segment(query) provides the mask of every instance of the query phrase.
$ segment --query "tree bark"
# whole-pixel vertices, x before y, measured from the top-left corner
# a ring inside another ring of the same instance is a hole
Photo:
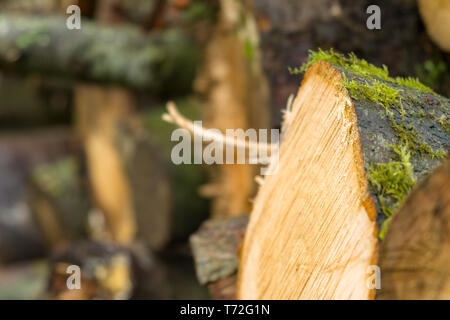
[[[248,216],[241,216],[224,219],[214,219],[206,221],[197,232],[190,236],[190,243],[194,258],[198,281],[202,284],[208,284],[209,290],[213,299],[236,299],[236,276],[238,264],[238,253],[248,222]]]

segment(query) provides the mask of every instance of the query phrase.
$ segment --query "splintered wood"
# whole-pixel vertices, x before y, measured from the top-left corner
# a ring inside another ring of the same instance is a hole
[[[321,62],[311,67],[306,74],[299,92],[294,102],[288,131],[280,148],[278,174],[267,176],[257,196],[244,242],[240,263],[238,281],[238,298],[245,299],[367,299],[373,297],[374,292],[366,286],[367,270],[371,264],[375,264],[377,251],[377,227],[375,222],[376,210],[368,189],[354,107],[346,89],[335,84],[342,82],[341,73],[329,64]]]

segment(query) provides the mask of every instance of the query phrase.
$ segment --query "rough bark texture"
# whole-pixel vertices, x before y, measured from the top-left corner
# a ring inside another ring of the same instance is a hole
[[[450,112],[450,100],[430,92],[422,91],[378,79],[376,80],[388,86],[399,90],[403,107],[405,112],[405,119],[403,126],[410,132],[417,132],[420,136],[419,141],[430,147],[435,152],[446,152],[450,146],[450,135],[448,131]],[[366,173],[368,173],[370,166],[379,163],[388,163],[399,160],[397,155],[392,150],[392,145],[402,145],[400,133],[392,127],[392,123],[383,109],[376,103],[362,99],[352,99],[357,118],[357,124],[359,131]],[[410,162],[414,169],[414,177],[419,180],[431,172],[442,161],[442,157],[436,157],[419,150],[411,150]],[[343,69],[339,68],[340,71],[345,73],[348,80],[354,80],[356,84],[372,83],[372,81]],[[380,193],[371,186],[370,190],[377,206],[377,217],[379,221],[385,219],[379,203]],[[396,123],[402,123],[401,110],[393,108],[393,113]],[[414,147],[419,148],[419,142]]]
[[[238,248],[242,241],[248,221],[248,216],[225,219],[209,220],[203,224],[199,230],[189,238],[194,257],[198,279],[201,284],[205,284],[218,281],[235,274],[237,270],[238,262]]]
[[[192,82],[196,69],[197,51],[194,44],[181,33],[175,30],[169,30],[151,35],[146,35],[131,25],[122,25],[118,27],[100,26],[88,21],[82,21],[82,30],[67,30],[65,19],[51,16],[38,17],[0,15],[0,19],[4,32],[0,32],[0,66],[4,68],[13,68],[29,72],[52,74],[84,80],[103,82],[112,82],[140,89],[144,89],[155,94],[182,93],[190,90]]]
[[[219,18],[207,47],[205,55],[205,61],[196,84],[198,91],[207,95],[208,107],[205,113],[205,126],[218,129],[225,133],[226,129],[269,128],[269,95],[267,82],[262,70],[259,48],[259,38],[251,7],[248,1],[224,0],[221,1]],[[241,215],[251,210],[250,198],[254,195],[255,189],[254,177],[257,173],[257,166],[245,164],[230,164],[211,169],[211,184],[203,188],[203,194],[213,197],[212,208],[212,216],[217,217],[224,217]]]
[[[448,160],[437,169],[421,183],[417,187],[411,194],[394,218],[380,251],[381,285],[381,292],[377,298],[384,299],[450,299],[450,161]]]
[[[287,121],[285,136],[279,152],[278,172],[266,177],[257,197],[245,238],[239,267],[238,298],[251,299],[372,299],[375,292],[366,285],[368,265],[376,264],[377,252],[377,241],[376,214],[382,215],[380,208],[375,208],[375,199],[380,196],[375,189],[370,195],[367,171],[372,163],[396,161],[396,155],[385,143],[401,144],[399,134],[391,127],[392,123],[383,107],[378,103],[363,99],[351,99],[351,93],[344,88],[344,72],[346,78],[360,84],[373,82],[324,62],[318,62],[308,69]],[[450,143],[450,135],[432,114],[449,119],[449,99],[400,86],[406,126],[419,132],[422,140],[436,151],[447,149]],[[412,155],[410,160],[419,179],[427,174],[443,159],[417,153]],[[393,111],[394,117],[398,122],[401,107]],[[423,109],[426,119],[416,116]],[[398,88],[396,84],[385,82],[387,86]]]

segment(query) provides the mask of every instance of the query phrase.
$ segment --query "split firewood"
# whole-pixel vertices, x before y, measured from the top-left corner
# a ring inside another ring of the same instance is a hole
[[[225,129],[269,128],[269,94],[267,82],[262,69],[257,26],[252,11],[250,1],[222,0],[220,4],[219,16],[205,51],[205,60],[200,73],[196,81],[196,87],[199,92],[207,97],[207,107],[205,111],[205,126],[218,129],[225,133]],[[254,177],[258,170],[257,166],[245,164],[229,164],[221,166],[210,167],[210,184],[203,188],[203,194],[212,198],[212,216],[221,217],[238,216],[251,210],[250,198],[254,197],[255,189]]]
[[[421,182],[408,198],[393,219],[385,240],[380,251],[381,285],[381,291],[377,298],[384,299],[424,299],[428,300],[445,299],[450,299],[450,168],[450,160],[447,161]]]
[[[241,216],[224,219],[215,219],[206,221],[197,232],[190,237],[190,244],[193,252],[198,280],[202,284],[208,284],[211,295],[213,299],[236,299],[236,276],[238,264],[238,249],[242,241],[248,221],[248,216]]]
[[[435,0],[431,1],[427,0],[418,0],[419,10],[425,25],[428,33],[434,42],[442,49],[448,52],[450,51],[450,0]]]
[[[348,57],[332,52],[311,53],[309,62],[299,71],[307,70],[287,121],[283,140],[279,150],[278,172],[266,176],[256,198],[241,252],[238,279],[238,299],[368,299],[374,297],[374,287],[367,284],[371,265],[377,265],[378,223],[382,223],[382,238],[391,219],[415,182],[423,178],[447,156],[446,151],[450,144],[449,121],[450,100],[436,94],[416,80],[389,77],[387,68],[378,68],[352,55]]]

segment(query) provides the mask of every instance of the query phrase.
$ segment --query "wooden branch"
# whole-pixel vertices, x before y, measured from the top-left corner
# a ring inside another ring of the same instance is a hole
[[[36,17],[0,14],[2,29],[8,32],[0,32],[0,67],[24,71],[58,75],[64,77],[100,82],[110,82],[148,91],[155,94],[182,93],[190,91],[196,70],[197,50],[194,44],[183,34],[175,30],[169,30],[147,36],[137,28],[130,25],[112,26],[101,26],[88,21],[82,21],[82,30],[67,30],[65,18],[48,16]]]
[[[367,286],[368,266],[377,264],[377,213],[380,220],[383,215],[378,199],[383,196],[377,188],[369,187],[367,174],[373,164],[397,161],[399,156],[389,145],[400,145],[405,142],[399,126],[406,123],[408,132],[421,132],[420,142],[415,147],[426,145],[436,153],[447,149],[450,144],[450,137],[440,120],[448,119],[450,106],[449,100],[431,93],[410,88],[379,79],[371,80],[322,61],[311,66],[307,71],[293,106],[289,128],[280,147],[279,168],[278,173],[266,177],[257,195],[244,241],[239,268],[238,283],[238,298],[245,299],[368,299],[374,297],[374,290]],[[390,88],[400,89],[398,100],[401,104],[385,109],[379,101],[362,98],[351,98],[356,95],[343,87],[344,79],[355,82],[355,86],[381,83]],[[421,155],[419,150],[410,153],[409,160],[417,179],[421,179],[442,161],[441,157],[427,154]]]
[[[221,134],[215,132],[211,132],[207,129],[200,126],[196,125],[190,120],[181,115],[178,111],[175,104],[172,102],[167,103],[167,109],[168,113],[163,113],[162,119],[167,122],[175,124],[181,128],[188,130],[193,135],[197,135],[205,141],[213,141],[221,143],[224,147],[228,146],[240,149],[246,149],[255,150],[259,153],[262,149],[269,156],[277,152],[278,144],[259,143],[256,141],[249,141],[245,139],[240,139],[237,137],[231,137]]]
[[[394,217],[380,252],[381,284],[381,292],[378,298],[383,299],[446,299],[450,299],[450,160],[448,160],[417,186],[405,202],[403,206]]]

